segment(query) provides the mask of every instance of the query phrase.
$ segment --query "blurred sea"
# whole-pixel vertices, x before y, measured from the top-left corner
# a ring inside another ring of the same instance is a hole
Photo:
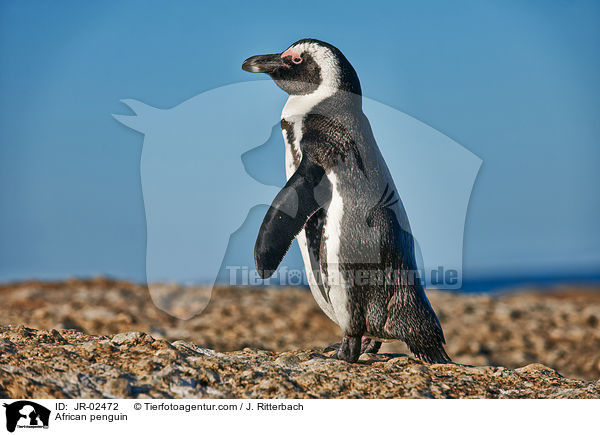
[[[561,285],[576,286],[600,286],[600,271],[574,274],[532,275],[474,278],[469,279],[468,276],[463,275],[462,288],[454,291],[468,293],[482,293],[497,292],[506,290],[535,289],[537,290],[546,288],[550,288]]]

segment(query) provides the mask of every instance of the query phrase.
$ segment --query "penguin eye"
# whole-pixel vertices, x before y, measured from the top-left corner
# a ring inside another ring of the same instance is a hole
[[[300,57],[293,57],[292,60],[293,63],[296,64],[300,64],[302,62],[302,58]]]

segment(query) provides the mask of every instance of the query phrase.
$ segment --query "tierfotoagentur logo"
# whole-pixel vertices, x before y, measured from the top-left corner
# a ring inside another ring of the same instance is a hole
[[[384,269],[376,268],[360,268],[344,271],[343,280],[347,283],[352,283],[357,286],[366,286],[376,284],[380,285],[384,283],[389,284],[400,282],[411,285],[418,283],[422,285],[428,282],[437,287],[450,286],[456,285],[460,271],[453,269],[445,270],[441,265],[438,269],[430,270],[428,276],[424,276],[424,270],[401,270],[389,268]],[[277,268],[273,277],[262,279],[256,270],[243,265],[227,265],[229,276],[228,284],[232,286],[248,286],[271,285],[274,281],[280,285],[305,286],[310,285],[305,269],[290,269],[286,267]]]
[[[6,417],[6,427],[9,432],[14,432],[16,428],[21,429],[35,429],[39,428],[46,429],[49,427],[49,420],[51,411],[45,407],[34,402],[25,400],[21,400],[8,404],[4,404]]]

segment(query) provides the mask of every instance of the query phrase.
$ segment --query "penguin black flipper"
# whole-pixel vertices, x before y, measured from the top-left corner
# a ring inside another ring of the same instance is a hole
[[[441,325],[427,298],[422,285],[416,274],[417,266],[414,254],[414,239],[411,233],[402,228],[391,206],[398,201],[393,190],[389,191],[387,186],[378,204],[370,210],[367,220],[368,225],[380,229],[380,245],[381,267],[383,271],[389,270],[407,273],[403,276],[397,273],[394,282],[384,284],[388,310],[385,325],[385,332],[387,336],[393,336],[401,339],[405,342],[416,357],[431,363],[444,363],[452,361],[444,349],[445,339]]]
[[[325,175],[325,170],[311,158],[309,154],[305,153],[302,158],[298,168],[275,198],[264,218],[255,245],[255,257],[256,267],[260,277],[264,279],[270,277],[274,272],[287,252],[293,240],[303,228],[311,216],[325,205],[331,198],[331,186]]]

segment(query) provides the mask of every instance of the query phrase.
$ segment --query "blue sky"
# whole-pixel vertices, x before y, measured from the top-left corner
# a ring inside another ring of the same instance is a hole
[[[464,268],[470,276],[590,271],[600,269],[600,170],[600,56],[600,4],[581,1],[526,1],[390,2],[386,5],[369,2],[238,3],[162,2],[29,2],[3,1],[0,5],[0,265],[0,281],[34,277],[51,278],[105,274],[139,280],[145,277],[146,227],[139,169],[143,136],[117,123],[110,114],[128,112],[119,100],[131,97],[160,108],[169,108],[214,87],[251,79],[240,67],[243,60],[253,54],[281,51],[295,40],[311,36],[337,45],[356,67],[366,96],[413,116],[460,143],[483,160],[469,205],[464,242]]]

